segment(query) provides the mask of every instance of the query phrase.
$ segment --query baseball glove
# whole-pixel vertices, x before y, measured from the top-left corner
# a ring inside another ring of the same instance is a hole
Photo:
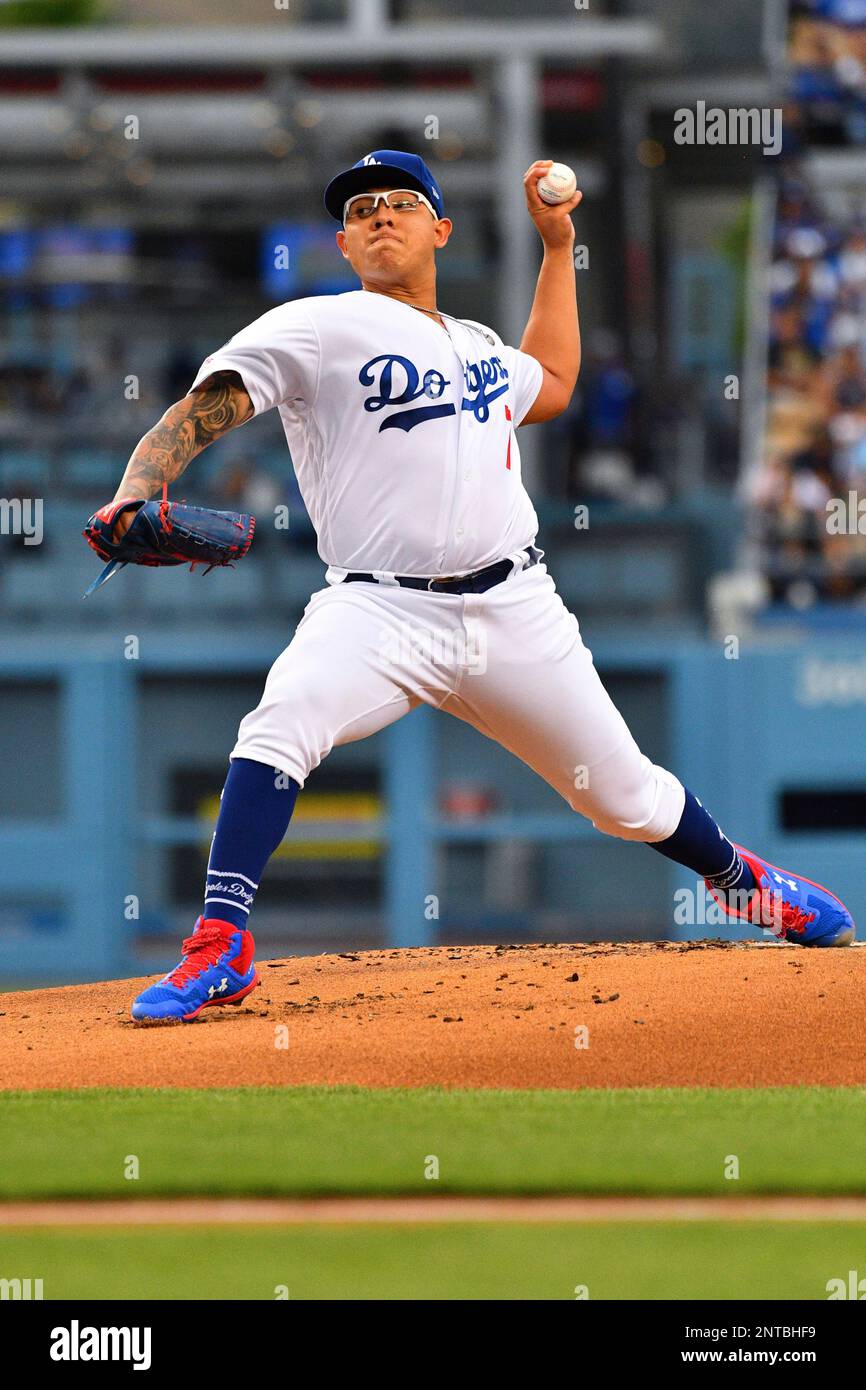
[[[162,501],[126,500],[106,505],[91,516],[82,534],[101,559],[110,562],[84,593],[85,598],[127,563],[151,566],[165,566],[189,563],[192,570],[199,564],[207,565],[206,573],[215,566],[231,565],[246,554],[251,544],[255,528],[255,518],[246,514],[215,510],[169,501],[165,488]],[[136,513],[120,541],[113,540],[113,529],[119,513],[129,510]]]

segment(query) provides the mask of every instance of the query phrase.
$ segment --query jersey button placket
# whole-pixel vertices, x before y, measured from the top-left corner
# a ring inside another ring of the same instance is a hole
[[[454,354],[460,365],[460,372],[455,400],[457,415],[457,433],[452,492],[452,505],[451,509],[453,530],[449,532],[449,538],[458,543],[462,541],[465,534],[465,527],[459,521],[465,509],[465,502],[460,484],[470,478],[463,462],[461,445],[463,414],[462,405],[465,381],[465,364],[454,340],[454,336],[449,331],[449,336]],[[454,560],[455,568],[459,566]]]

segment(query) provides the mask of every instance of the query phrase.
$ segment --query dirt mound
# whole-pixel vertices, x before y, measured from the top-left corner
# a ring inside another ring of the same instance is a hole
[[[374,1086],[425,1085],[505,1087],[746,1086],[813,1084],[866,1084],[866,1057],[859,1041],[866,1031],[866,952],[855,948],[821,951],[759,943],[654,943],[454,947],[307,957],[260,963],[261,987],[239,1006],[207,1009],[194,1024],[133,1025],[128,1005],[147,981],[131,980],[0,995],[0,1089],[31,1089],[91,1086],[196,1086],[347,1083]]]

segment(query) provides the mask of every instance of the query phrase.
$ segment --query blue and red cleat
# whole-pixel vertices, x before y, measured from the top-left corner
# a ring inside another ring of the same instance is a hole
[[[217,919],[206,919],[200,916],[196,923],[193,934],[183,942],[183,958],[179,965],[162,979],[142,992],[132,1005],[132,1018],[138,1021],[174,1019],[190,1022],[208,1005],[237,1004],[260,983],[254,964],[254,942],[252,933]]]
[[[771,931],[779,938],[798,945],[823,947],[848,945],[854,940],[856,929],[851,915],[841,901],[828,890],[810,880],[780,869],[739,846],[734,846],[751,870],[760,890],[750,893],[748,902],[742,904],[743,910],[726,902],[724,895],[707,883],[708,889],[730,916],[749,920],[754,925]]]

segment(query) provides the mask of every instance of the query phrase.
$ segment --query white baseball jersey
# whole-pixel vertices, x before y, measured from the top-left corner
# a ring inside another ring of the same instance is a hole
[[[599,828],[625,838],[660,841],[674,832],[686,797],[680,782],[642,754],[595,672],[591,657],[544,564],[526,565],[525,549],[536,538],[537,517],[522,483],[515,427],[527,414],[542,384],[542,366],[485,327],[447,320],[447,332],[433,317],[382,294],[361,290],[289,302],[265,314],[204,361],[194,385],[219,369],[239,372],[257,414],[276,406],[281,416],[302,494],[317,533],[329,583],[311,597],[290,643],[271,668],[259,706],[243,718],[231,757],[263,762],[303,783],[332,748],[378,732],[423,702],[465,720],[524,760]],[[512,575],[482,594],[415,591],[386,581],[394,575],[434,576],[467,573],[508,557],[516,559]],[[341,583],[348,571],[371,573],[376,579]]]
[[[360,289],[337,295],[300,298],[268,311],[203,362],[192,387],[217,370],[239,372],[257,415],[276,407],[281,417],[302,496],[316,532],[329,583],[339,582],[348,571],[421,576],[465,574],[519,553],[534,540],[539,522],[522,482],[516,427],[527,414],[542,384],[542,365],[532,357],[504,343],[491,328],[449,320],[445,331],[434,317],[383,294]]]

